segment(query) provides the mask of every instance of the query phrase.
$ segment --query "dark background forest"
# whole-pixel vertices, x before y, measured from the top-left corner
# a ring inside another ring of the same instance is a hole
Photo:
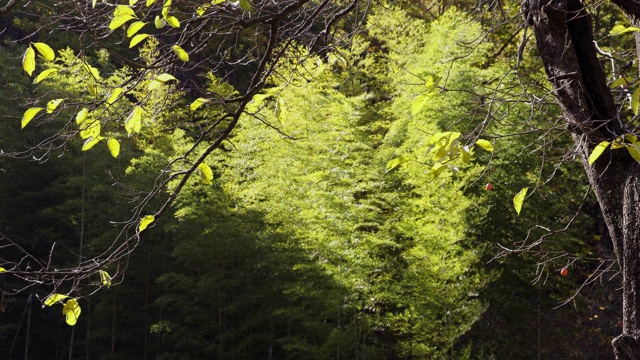
[[[73,289],[54,289],[0,273],[0,359],[595,359],[612,359],[611,340],[621,332],[620,278],[607,229],[579,162],[567,152],[571,139],[562,126],[533,43],[523,43],[519,2],[443,1],[377,1],[367,11],[366,23],[356,27],[346,17],[336,31],[346,35],[331,51],[294,47],[268,82],[260,102],[256,98],[223,146],[206,159],[214,174],[212,185],[190,179],[170,211],[144,233],[128,257],[110,264],[113,284],[96,289],[97,277]],[[152,187],[168,159],[185,152],[194,142],[195,129],[215,115],[213,109],[188,110],[195,97],[187,92],[160,89],[168,104],[137,136],[117,135],[122,148],[116,160],[102,144],[82,152],[82,139],[74,138],[40,155],[0,157],[0,233],[36,257],[45,258],[54,253],[56,263],[74,265],[103,251],[120,232],[116,222],[129,217],[132,205]],[[37,85],[23,72],[22,56],[30,42],[44,42],[60,53],[60,66],[72,67],[78,53],[105,76],[118,77],[118,66],[106,52],[86,48],[86,39],[72,31],[38,31],[48,19],[16,9],[0,15],[0,117],[0,149],[8,154],[54,134],[53,123],[34,123],[20,130],[20,118],[36,96],[44,103],[62,93],[83,93],[83,79],[74,70]],[[447,131],[467,132],[491,124],[484,135],[496,147],[492,153],[475,146],[472,162],[457,164],[436,175],[426,163],[431,134]],[[596,29],[600,47],[609,51],[634,45],[632,35],[610,36],[611,28],[623,21],[614,8],[599,3]],[[247,86],[249,80],[238,71],[229,75],[182,73],[186,79],[229,93]],[[76,326],[67,325],[60,306],[42,306],[50,292],[72,292],[83,309]],[[520,214],[513,209],[513,196],[525,186],[530,189]],[[0,248],[0,260],[22,256],[12,248]],[[388,161],[400,156],[410,160],[389,172]],[[152,200],[149,206],[159,206],[169,191]],[[543,99],[534,110],[527,98]]]

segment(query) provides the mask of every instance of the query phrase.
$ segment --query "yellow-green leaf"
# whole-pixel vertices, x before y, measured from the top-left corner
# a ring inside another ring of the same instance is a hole
[[[64,99],[53,99],[55,100],[50,100],[47,104],[47,105],[46,109],[47,113],[53,113],[55,110]]]
[[[6,272],[6,269],[2,267],[0,267],[0,273]]]
[[[412,104],[412,109],[411,107],[412,115],[414,116],[419,113],[426,104],[431,97],[431,94],[425,93],[418,95],[414,100]]]
[[[640,87],[639,87],[633,92],[631,100],[631,105],[632,109],[635,114],[638,114],[638,110],[640,103]]]
[[[31,108],[27,109],[23,115],[21,123],[21,128],[22,128],[26,127],[29,123],[38,113],[44,109],[45,108],[39,107],[33,107],[35,108]]]
[[[285,120],[288,116],[288,107],[284,99],[283,98],[279,98],[276,102],[275,111],[275,115],[278,121],[282,124],[284,124]]]
[[[64,304],[62,312],[66,317],[66,323],[71,326],[75,325],[81,313],[81,309],[76,299],[70,299]]]
[[[35,64],[35,52],[31,46],[29,46],[26,50],[23,56],[22,63],[24,71],[25,71],[30,77],[35,69],[36,62]]]
[[[198,98],[190,104],[190,110],[193,111],[197,110],[198,108],[207,103],[211,101],[210,100],[203,98]]]
[[[113,89],[110,94],[106,101],[108,105],[109,104],[113,104],[119,97],[123,91],[123,89],[118,87]]]
[[[636,144],[631,144],[626,147],[629,153],[636,161],[640,162],[640,146]]]
[[[142,118],[143,110],[139,106],[135,106],[125,121],[125,129],[129,135],[133,132],[137,133],[141,130]]]
[[[638,137],[636,135],[632,134],[625,134],[624,139],[630,143],[634,144],[638,141]]]
[[[154,24],[157,29],[161,29],[162,28],[166,25],[166,21],[160,17],[158,16],[156,16],[154,20]]]
[[[614,81],[610,84],[610,89],[614,89],[620,86],[626,86],[628,83],[625,77],[620,77]]]
[[[59,71],[56,69],[47,69],[43,71],[34,79],[33,84],[37,84],[46,79],[57,73]]]
[[[492,152],[494,151],[494,149],[493,145],[489,141],[482,139],[478,139],[475,144],[483,149],[487,151]]]
[[[517,213],[519,215],[521,211],[528,189],[529,188],[524,188],[514,196],[513,201],[514,206]]]
[[[134,47],[141,42],[150,36],[149,34],[137,34],[139,35],[135,35],[130,42],[129,48],[133,48]]]
[[[165,20],[168,24],[174,28],[178,28],[180,27],[180,23],[178,19],[174,16],[167,16],[165,19]]]
[[[55,294],[55,293],[50,295],[45,299],[44,304],[46,306],[51,306],[67,298],[69,298],[69,296],[60,294]]]
[[[53,61],[55,58],[55,54],[53,50],[50,46],[45,43],[39,42],[37,42],[33,44],[46,61]]]
[[[636,27],[626,27],[622,25],[619,24],[614,26],[610,32],[611,33],[609,34],[614,36],[624,34],[629,32],[633,32],[640,31],[640,28]]]
[[[248,0],[239,0],[239,6],[243,9],[250,12],[252,10],[251,5]]]
[[[129,38],[136,34],[140,29],[146,25],[146,23],[141,21],[137,21],[129,25],[129,26],[126,34]]]
[[[138,1],[139,0],[129,0],[129,4],[130,6],[134,6]]]
[[[168,13],[172,4],[172,0],[165,0],[161,13],[164,18],[168,17]]]
[[[120,15],[114,17],[108,26],[110,30],[115,30],[127,23],[127,22],[136,18],[135,16],[131,15]]]
[[[430,171],[430,174],[435,178],[437,178],[443,171],[446,167],[439,162],[436,162],[432,167]]]
[[[103,139],[105,139],[101,136],[96,136],[98,137],[89,137],[85,142],[83,145],[81,150],[84,151],[88,151]]]
[[[97,2],[97,0],[92,0],[92,8],[95,8],[95,6]]]
[[[155,0],[147,0],[146,2],[146,6],[149,7],[155,3],[157,1]]]
[[[610,144],[608,141],[603,141],[597,145],[591,153],[589,157],[588,162],[590,165],[594,163],[602,154]]]
[[[98,270],[99,275],[101,280],[101,284],[110,287],[112,284],[111,280],[113,279],[111,277],[106,271],[102,270]]]
[[[386,167],[386,172],[389,172],[397,168],[402,164],[412,160],[410,157],[406,156],[399,156],[387,162]]]
[[[115,158],[119,157],[120,148],[120,144],[117,139],[112,138],[108,138],[107,144],[110,154]]]
[[[170,74],[166,73],[163,73],[159,75],[154,79],[156,80],[164,83],[165,82],[173,80],[176,80],[176,78]]]
[[[80,130],[80,137],[83,139],[87,139],[92,137],[95,138],[99,136],[101,132],[101,125],[99,121],[91,119],[93,120],[83,121],[79,126]]]
[[[141,232],[145,230],[149,225],[155,221],[155,217],[152,215],[146,215],[140,220],[138,228],[138,232]]]
[[[87,118],[89,114],[89,113],[88,109],[84,108],[80,110],[76,116],[76,124],[80,126]]]
[[[226,0],[212,0],[211,3],[213,5],[217,5],[222,4],[226,2]]]
[[[203,4],[196,9],[196,13],[198,16],[202,16],[210,6],[210,4]]]
[[[122,16],[127,15],[135,17],[135,14],[133,10],[130,6],[124,5],[117,5],[116,9],[114,11],[114,16]]]
[[[461,154],[461,158],[463,162],[463,163],[468,164],[471,162],[471,154],[469,148],[466,146],[459,146],[459,149]]]
[[[213,175],[212,169],[206,164],[205,163],[201,163],[197,167],[200,173],[202,182],[207,185],[212,185]]]
[[[151,81],[148,86],[148,90],[151,91],[156,89],[163,85],[164,83],[154,79],[154,80]]]
[[[185,50],[178,45],[173,45],[171,48],[172,50],[177,56],[180,60],[184,62],[188,62],[189,60],[189,56]]]

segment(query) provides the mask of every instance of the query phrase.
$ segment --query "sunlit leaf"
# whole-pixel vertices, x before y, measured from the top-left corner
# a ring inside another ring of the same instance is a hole
[[[514,207],[518,215],[520,214],[526,195],[528,191],[528,188],[524,188],[514,196],[513,201]]]
[[[110,94],[106,101],[108,105],[109,104],[113,104],[119,97],[123,91],[123,89],[118,87],[113,89]]]
[[[436,178],[443,172],[446,167],[439,162],[436,162],[432,167],[430,171],[430,174],[435,178]]]
[[[463,163],[468,164],[471,162],[471,154],[469,148],[466,146],[459,146],[459,149],[461,154],[461,158],[463,162]]]
[[[37,84],[46,79],[57,73],[59,71],[56,69],[47,69],[43,71],[34,79],[33,84]]]
[[[26,50],[23,56],[22,63],[23,68],[26,73],[30,76],[31,76],[34,70],[36,65],[35,60],[35,52],[32,47],[29,46]]]
[[[386,167],[386,172],[389,172],[397,168],[404,163],[405,163],[412,160],[413,159],[407,156],[401,156],[393,159],[387,162]]]
[[[165,19],[165,20],[171,27],[175,28],[179,28],[180,26],[180,21],[174,16],[167,16]]]
[[[6,272],[7,270],[5,268],[1,267],[0,268],[0,273]]]
[[[590,165],[594,163],[602,154],[610,144],[608,141],[603,141],[597,145],[591,153],[589,157],[588,162]]]
[[[636,161],[640,162],[640,145],[636,144],[631,144],[626,147],[629,153]]]
[[[154,24],[157,29],[161,29],[162,28],[166,25],[166,21],[160,17],[158,16],[156,16],[154,20]]]
[[[250,12],[252,9],[250,2],[247,0],[239,0],[239,6],[243,9]]]
[[[148,86],[148,90],[151,91],[156,89],[163,85],[164,83],[154,79],[154,80],[151,81]]]
[[[64,99],[53,99],[55,100],[50,100],[47,104],[47,105],[46,109],[47,113],[53,113],[55,110]]]
[[[202,16],[210,6],[210,4],[203,4],[196,9],[196,13],[198,16]]]
[[[139,35],[135,35],[131,40],[129,46],[129,48],[133,48],[134,47],[141,42],[150,36],[149,34],[137,34]]]
[[[45,108],[39,107],[33,107],[35,108],[31,108],[27,109],[23,115],[21,123],[21,128],[22,128],[26,127],[29,123],[38,113],[44,109]]]
[[[634,113],[637,114],[638,114],[638,110],[640,103],[640,87],[638,87],[633,93],[631,99],[631,107]]]
[[[146,215],[140,220],[138,228],[138,232],[141,232],[145,230],[149,225],[155,221],[155,217],[152,215]]]
[[[51,306],[67,298],[69,298],[69,296],[60,294],[51,294],[45,299],[44,304],[46,306]]]
[[[624,34],[629,32],[633,32],[640,31],[640,28],[636,27],[628,27],[618,24],[614,26],[610,32],[611,33],[609,34],[614,36]]]
[[[286,119],[288,115],[288,107],[284,99],[283,98],[279,98],[276,102],[275,111],[275,115],[278,121],[282,124],[284,124]]]
[[[99,275],[101,280],[101,284],[106,286],[109,287],[112,285],[112,279],[111,277],[106,271],[102,270],[98,270]]]
[[[146,6],[149,7],[155,3],[157,1],[155,0],[147,0],[146,2]]]
[[[197,99],[191,103],[189,107],[191,111],[195,111],[196,110],[203,105],[209,102],[210,102],[210,100],[203,98],[199,98]]]
[[[489,141],[482,139],[478,139],[475,144],[483,149],[487,151],[492,152],[494,151],[494,149],[493,145]]]
[[[84,151],[88,151],[102,140],[105,139],[101,136],[98,136],[94,137],[89,137],[85,142],[83,145],[81,150]]]
[[[213,5],[217,5],[222,4],[226,2],[226,0],[212,0],[211,3]]]
[[[129,25],[129,26],[126,34],[129,38],[136,34],[140,29],[146,25],[146,23],[141,21],[137,21]]]
[[[66,323],[71,326],[75,325],[81,313],[81,309],[76,299],[70,299],[64,304],[62,312],[66,317]]]
[[[112,138],[108,138],[107,144],[109,151],[112,156],[112,157],[116,158],[119,156],[120,148],[120,144],[117,139]]]
[[[89,113],[88,109],[84,108],[80,110],[76,116],[76,124],[80,126],[87,118],[89,114]]]
[[[119,16],[115,16],[112,20],[108,26],[110,30],[115,30],[127,23],[127,22],[136,18],[135,16],[131,15],[121,15]]]
[[[95,8],[95,6],[97,2],[97,0],[92,0],[92,8]]]
[[[84,70],[92,76],[95,80],[99,80],[100,78],[100,74],[97,68],[94,67],[90,65],[85,62],[83,62],[82,66]]]
[[[165,0],[161,13],[164,19],[165,18],[168,16],[168,15],[170,8],[172,4],[172,0]]]
[[[154,79],[156,80],[164,83],[165,82],[173,80],[177,80],[176,79],[173,75],[166,73],[164,73],[159,75]]]
[[[625,134],[624,139],[630,143],[634,144],[638,141],[638,137],[636,135],[632,134]]]
[[[139,0],[129,0],[129,4],[130,6],[134,6],[138,1]]]
[[[411,107],[412,115],[414,116],[420,112],[424,107],[427,103],[431,96],[431,94],[425,93],[417,96],[414,100],[412,104],[412,109]]]
[[[206,164],[205,163],[201,163],[197,167],[200,173],[202,182],[207,185],[212,185],[213,175],[212,169]]]
[[[173,45],[171,48],[172,50],[177,56],[180,60],[184,62],[188,62],[189,60],[189,56],[185,50],[178,45]]]
[[[138,133],[141,129],[143,110],[139,106],[135,106],[132,110],[129,115],[125,121],[125,129],[129,135],[134,132]]]
[[[92,137],[95,138],[99,136],[101,132],[101,125],[99,121],[95,120],[83,121],[79,126],[80,130],[80,137],[83,139],[87,139]]]
[[[611,144],[611,148],[612,150],[624,148],[625,146],[622,139],[620,137],[613,142]]]
[[[133,10],[130,6],[124,5],[117,5],[116,9],[114,11],[114,16],[122,16],[127,15],[134,16],[135,18],[135,14]]]
[[[38,51],[43,57],[46,61],[52,61],[55,59],[55,55],[54,51],[50,46],[45,43],[39,42],[35,42],[37,43],[33,43],[33,44]]]

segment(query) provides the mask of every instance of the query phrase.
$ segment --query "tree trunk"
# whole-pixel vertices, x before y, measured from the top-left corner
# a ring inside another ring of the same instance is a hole
[[[640,255],[640,210],[637,206],[640,202],[640,166],[624,149],[607,151],[592,165],[588,165],[588,157],[595,145],[605,140],[612,141],[629,132],[622,120],[607,84],[605,73],[599,61],[593,39],[592,19],[581,0],[524,0],[522,6],[523,14],[527,23],[531,27],[536,38],[539,54],[543,61],[546,73],[563,112],[563,116],[572,135],[590,183],[599,203],[614,244],[617,259],[622,271],[623,281],[623,333],[612,341],[617,359],[640,359]],[[640,7],[637,3],[623,0],[612,0],[635,22],[638,17],[630,15],[640,13]]]

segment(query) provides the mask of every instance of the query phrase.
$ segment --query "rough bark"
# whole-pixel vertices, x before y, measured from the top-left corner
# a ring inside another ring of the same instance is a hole
[[[559,103],[563,111],[563,115],[572,134],[588,178],[603,212],[604,218],[612,238],[618,262],[622,270],[623,280],[623,333],[612,342],[617,359],[640,359],[640,210],[637,206],[640,201],[640,165],[624,150],[609,151],[592,165],[588,165],[588,156],[595,145],[604,140],[611,141],[627,133],[607,84],[605,73],[599,61],[593,40],[592,19],[581,0],[524,0],[522,6],[524,15],[536,38],[539,54],[543,61],[546,73]],[[640,15],[640,7],[637,3],[623,0],[612,0],[628,14],[635,11]],[[634,15],[630,18],[634,22],[639,18]]]

